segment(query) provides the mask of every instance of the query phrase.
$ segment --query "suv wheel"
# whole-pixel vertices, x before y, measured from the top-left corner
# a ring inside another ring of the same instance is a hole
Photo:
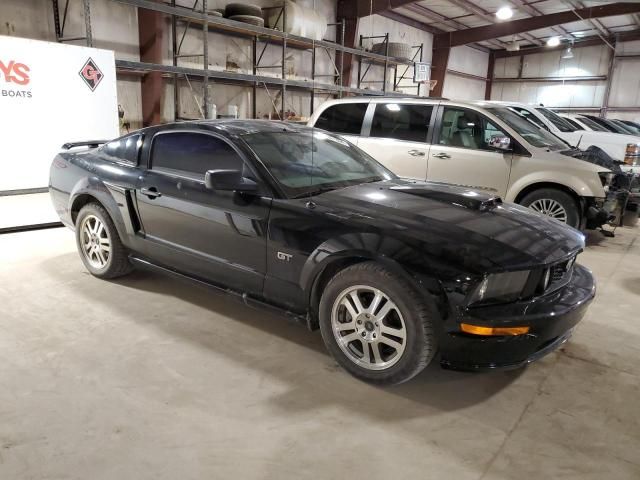
[[[76,242],[82,261],[91,274],[97,277],[106,279],[118,277],[129,273],[132,268],[125,248],[122,244],[117,231],[110,216],[102,206],[96,203],[89,203],[80,210],[76,222]]]
[[[520,204],[537,212],[548,216],[578,229],[580,221],[580,214],[578,206],[576,202],[570,195],[563,191],[551,188],[543,188],[534,191],[526,195],[520,202]]]
[[[364,262],[347,268],[338,273],[327,285],[320,302],[320,327],[325,344],[332,355],[341,366],[358,378],[375,384],[397,384],[408,380],[424,369],[431,361],[437,349],[434,331],[434,323],[438,317],[432,301],[419,292],[404,278],[374,262]]]

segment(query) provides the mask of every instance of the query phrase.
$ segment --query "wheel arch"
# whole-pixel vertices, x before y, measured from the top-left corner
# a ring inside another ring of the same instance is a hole
[[[536,190],[548,188],[562,191],[570,195],[576,202],[579,208],[582,204],[582,197],[575,191],[571,188],[567,186],[560,183],[553,182],[547,181],[541,182],[535,182],[526,186],[520,190],[514,199],[514,202],[519,204],[525,196],[532,192]]]
[[[308,311],[309,315],[308,324],[309,328],[313,330],[319,328],[319,321],[318,314],[321,297],[326,286],[336,274],[346,268],[363,262],[372,261],[379,263],[407,280],[418,290],[424,289],[427,294],[431,294],[435,298],[437,307],[443,320],[447,314],[447,303],[445,291],[434,273],[418,272],[409,268],[394,258],[381,253],[375,254],[371,252],[354,250],[337,252],[326,257],[314,270],[308,279],[305,292],[308,303]]]
[[[111,218],[122,241],[126,243],[128,229],[124,221],[122,210],[127,208],[127,203],[124,195],[113,188],[98,179],[92,178],[86,178],[77,183],[71,193],[69,203],[69,211],[74,227],[79,213],[82,208],[89,203],[96,203],[102,206],[107,212]],[[114,193],[119,195],[118,201],[114,196]]]
[[[75,196],[71,203],[70,210],[71,219],[74,225],[75,225],[78,215],[81,209],[86,205],[90,203],[97,203],[104,207],[100,200],[93,195],[89,193],[82,193]]]

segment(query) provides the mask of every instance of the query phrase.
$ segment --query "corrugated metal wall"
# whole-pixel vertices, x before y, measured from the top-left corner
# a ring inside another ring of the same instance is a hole
[[[562,59],[562,51],[533,54],[522,57],[512,57],[497,59],[495,63],[494,80],[491,98],[495,100],[511,100],[525,103],[542,104],[549,107],[570,109],[579,108],[598,111],[604,106],[607,82],[606,78],[587,81],[572,81],[570,77],[607,77],[613,51],[607,45],[578,48],[573,49],[574,57],[570,59]],[[608,116],[631,119],[640,117],[640,57],[624,58],[623,55],[640,55],[640,41],[618,43],[615,52],[616,56],[612,78],[608,104],[609,108]],[[564,81],[541,81],[544,77],[568,78]],[[626,109],[637,107],[636,111],[621,111],[616,109],[621,107]],[[500,81],[500,79],[518,79],[522,81]]]

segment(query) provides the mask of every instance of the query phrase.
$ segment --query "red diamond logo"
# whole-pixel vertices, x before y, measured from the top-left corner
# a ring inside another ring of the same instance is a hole
[[[104,76],[104,75],[91,58],[88,59],[82,68],[79,73],[81,77],[85,82],[88,87],[94,92]]]

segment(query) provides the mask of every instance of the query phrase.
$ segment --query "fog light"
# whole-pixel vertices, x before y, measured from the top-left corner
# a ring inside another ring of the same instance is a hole
[[[480,326],[463,323],[461,323],[460,327],[463,332],[476,335],[487,336],[506,336],[523,335],[528,333],[530,329],[530,326],[510,327],[492,327]]]

